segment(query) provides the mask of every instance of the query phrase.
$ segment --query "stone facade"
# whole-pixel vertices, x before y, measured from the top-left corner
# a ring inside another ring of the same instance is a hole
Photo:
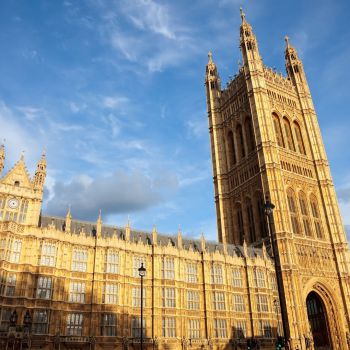
[[[322,344],[331,349],[348,349],[346,339],[349,335],[350,319],[350,272],[348,244],[342,223],[329,167],[310,92],[302,63],[286,36],[285,57],[287,76],[282,75],[265,66],[260,55],[256,38],[242,10],[241,14],[240,41],[243,61],[235,78],[229,81],[226,88],[222,89],[218,71],[210,52],[206,72],[206,88],[213,166],[216,209],[220,243],[242,244],[245,239],[249,244],[258,245],[264,240],[269,247],[270,239],[264,217],[264,202],[270,200],[275,206],[272,229],[275,234],[278,253],[278,265],[281,270],[281,292],[283,296],[281,306],[285,313],[286,334],[294,348],[305,348],[308,339],[314,338],[316,348]],[[323,323],[324,336],[317,334],[315,317]],[[319,305],[323,312],[308,310],[307,303]]]

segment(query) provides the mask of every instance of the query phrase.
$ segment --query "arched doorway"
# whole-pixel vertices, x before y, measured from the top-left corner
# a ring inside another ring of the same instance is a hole
[[[327,320],[327,316],[324,304],[321,299],[316,292],[311,292],[307,297],[306,301],[307,307],[307,311],[309,322],[313,336],[314,346],[315,349],[330,349],[330,345],[331,341],[330,338],[328,325]]]

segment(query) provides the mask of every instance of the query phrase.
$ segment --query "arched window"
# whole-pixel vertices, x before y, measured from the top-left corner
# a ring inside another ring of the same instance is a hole
[[[276,138],[276,139],[278,146],[283,147],[284,147],[284,143],[283,136],[281,128],[280,121],[277,115],[273,114],[273,121]]]
[[[283,118],[284,127],[285,133],[287,140],[288,148],[293,151],[295,151],[295,148],[292,133],[290,124],[287,118]]]
[[[296,122],[293,123],[294,129],[294,130],[296,137],[297,144],[298,150],[301,154],[306,154],[304,145],[301,130],[299,124]]]
[[[0,221],[3,218],[4,212],[5,203],[5,199],[6,198],[0,197]]]
[[[242,126],[239,124],[236,129],[237,141],[238,146],[239,148],[239,152],[240,158],[244,158],[245,157],[245,153],[244,142],[243,135]]]
[[[259,223],[260,237],[263,238],[267,237],[267,227],[266,216],[264,210],[264,202],[261,194],[259,193],[257,193],[255,197],[256,206],[258,215]]]
[[[240,203],[237,203],[236,206],[236,226],[238,231],[238,235],[240,244],[242,244],[244,239],[244,229],[243,220],[242,207]]]
[[[245,123],[245,131],[247,143],[249,153],[254,151],[255,148],[254,135],[251,120],[248,118],[246,118]]]
[[[305,196],[304,193],[300,192],[299,195],[299,203],[302,216],[304,231],[304,232],[306,236],[310,236],[312,235],[311,230],[310,223],[308,206],[307,205],[307,201]]]
[[[237,160],[236,157],[234,142],[234,137],[232,131],[228,131],[230,132],[227,135],[228,158],[228,161],[229,169],[234,165],[235,165]]]
[[[313,194],[310,198],[310,202],[311,206],[313,220],[316,233],[317,237],[319,238],[323,238],[323,232],[321,219],[317,200],[315,196]]]
[[[254,222],[253,207],[252,203],[250,199],[251,198],[246,198],[246,213],[248,220],[248,225],[249,235],[250,241],[251,243],[256,241],[256,235]]]
[[[28,200],[22,200],[19,213],[19,223],[23,223],[27,220],[26,219],[28,208]]]
[[[297,209],[294,192],[290,189],[287,192],[288,205],[290,217],[292,225],[292,229],[293,233],[298,234],[300,234],[300,227],[298,217]]]

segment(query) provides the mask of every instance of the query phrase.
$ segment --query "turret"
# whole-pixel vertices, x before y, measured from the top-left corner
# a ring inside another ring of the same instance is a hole
[[[43,191],[46,175],[46,165],[47,167],[46,160],[46,156],[44,152],[39,162],[38,163],[34,178],[33,183],[34,189]]]
[[[247,70],[252,71],[262,69],[262,60],[259,52],[257,40],[254,34],[251,26],[246,20],[245,14],[241,7],[240,11],[242,22],[240,28],[240,46],[243,58],[244,67],[247,74]]]
[[[206,76],[205,81],[207,93],[207,96],[208,104],[212,104],[213,101],[214,103],[216,98],[220,97],[221,87],[220,77],[219,76],[216,65],[213,61],[212,58],[212,54],[210,51],[208,54],[208,62],[206,66]]]
[[[102,235],[102,222],[103,224],[102,220],[101,209],[99,212],[98,220],[97,218],[96,233],[96,234],[99,239]]]
[[[65,224],[65,231],[68,233],[72,232],[71,231],[71,226],[72,220],[71,209],[69,205],[68,211],[66,215]]]
[[[4,145],[3,143],[0,147],[0,177],[2,172],[3,171],[5,160],[5,150]]]

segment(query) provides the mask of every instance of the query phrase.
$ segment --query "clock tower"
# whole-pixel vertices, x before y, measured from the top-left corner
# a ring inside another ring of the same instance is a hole
[[[13,221],[21,224],[37,226],[38,225],[42,202],[44,183],[46,175],[46,158],[44,153],[37,166],[37,170],[33,179],[31,179],[26,167],[24,160],[24,156],[22,155],[19,160],[4,176],[0,178],[0,221]],[[4,167],[5,157],[5,149],[3,145],[0,149],[0,177]]]

